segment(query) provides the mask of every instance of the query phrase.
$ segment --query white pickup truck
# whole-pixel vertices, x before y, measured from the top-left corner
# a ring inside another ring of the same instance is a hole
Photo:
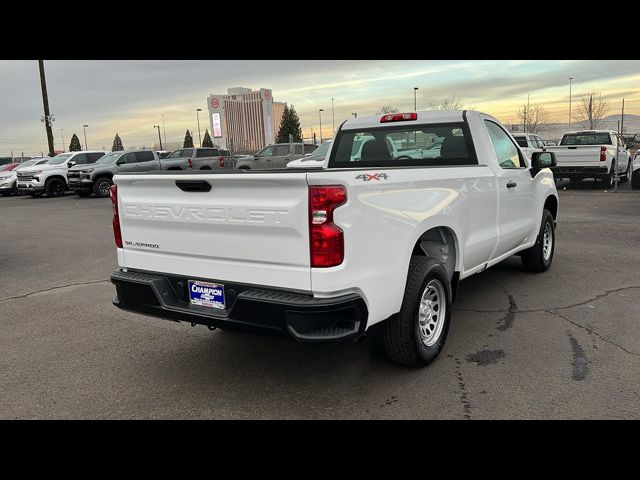
[[[115,175],[111,193],[114,210],[113,224],[119,268],[110,276],[117,289],[113,303],[122,309],[168,319],[223,328],[235,328],[278,333],[305,342],[335,341],[358,338],[377,325],[388,355],[393,361],[410,366],[425,366],[440,353],[447,335],[458,281],[486,269],[514,254],[521,255],[524,266],[535,273],[548,269],[553,258],[558,199],[550,167],[555,164],[553,153],[534,152],[530,163],[506,129],[494,117],[475,111],[428,112],[368,116],[345,121],[339,128],[321,169],[291,169],[226,173],[197,171]],[[424,138],[442,139],[437,156],[419,156],[420,148],[394,158],[388,141]],[[369,137],[358,157],[354,157],[354,138]]]
[[[629,180],[631,175],[631,157],[622,137],[616,131],[600,130],[574,131],[565,133],[558,146],[547,146],[546,150],[555,153],[557,165],[552,168],[555,178],[568,178],[572,181],[578,181],[588,178],[602,181],[607,188],[613,186],[616,174],[623,181]]]

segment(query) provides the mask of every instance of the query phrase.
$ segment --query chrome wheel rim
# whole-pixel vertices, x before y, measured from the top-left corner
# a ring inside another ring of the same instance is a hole
[[[104,181],[99,184],[99,190],[102,195],[105,196],[109,195],[110,191],[110,183],[106,181]]]
[[[543,236],[543,257],[546,262],[550,259],[553,245],[553,237],[551,223],[547,222],[544,229]]]
[[[439,280],[433,279],[425,286],[421,297],[418,314],[418,328],[421,340],[425,346],[432,346],[438,341],[443,329],[446,312],[446,300],[444,286]]]

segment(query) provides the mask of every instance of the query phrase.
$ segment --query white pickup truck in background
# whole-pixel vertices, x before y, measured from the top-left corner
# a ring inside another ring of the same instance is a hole
[[[512,135],[527,157],[531,158],[531,153],[544,151],[546,147],[544,142],[541,137],[535,134],[527,133],[513,133]]]
[[[616,173],[622,181],[626,181],[630,178],[631,166],[631,158],[628,150],[621,136],[614,131],[602,130],[592,131],[574,131],[565,133],[558,146],[547,146],[546,150],[555,153],[557,166],[552,168],[555,178],[568,178],[572,181],[580,181],[586,178],[591,178],[602,181],[606,187],[613,187]]]
[[[530,162],[504,127],[494,117],[475,111],[430,111],[369,116],[346,120],[338,129],[322,169],[291,169],[226,173],[199,171],[116,174],[111,192],[114,209],[113,225],[119,267],[110,278],[117,288],[113,303],[124,310],[216,328],[240,329],[281,334],[305,342],[337,341],[357,338],[372,330],[381,333],[387,355],[398,364],[424,366],[439,355],[447,335],[458,281],[482,271],[511,256],[520,254],[525,269],[542,273],[552,264],[559,201],[550,168],[556,163],[552,152],[534,152]],[[432,143],[437,138],[437,148],[414,148]],[[353,142],[366,139],[361,150]]]

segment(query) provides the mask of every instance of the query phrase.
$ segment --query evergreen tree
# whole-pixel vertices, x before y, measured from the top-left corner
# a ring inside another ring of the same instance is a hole
[[[190,132],[188,131],[190,130],[186,130],[185,139],[184,138],[183,148],[193,148],[194,146],[192,137]]]
[[[124,150],[122,142],[117,132],[116,134],[113,142],[112,151],[113,152],[118,151],[122,151]]]
[[[208,129],[206,129],[204,138],[202,143],[202,147],[213,147],[213,143],[208,131]]]
[[[81,151],[82,149],[79,139],[75,133],[74,133],[71,140],[69,147],[69,152]]]
[[[276,143],[289,143],[289,135],[293,135],[293,142],[302,142],[302,130],[300,126],[299,118],[293,105],[289,108],[286,104],[281,121],[280,127],[276,139]]]

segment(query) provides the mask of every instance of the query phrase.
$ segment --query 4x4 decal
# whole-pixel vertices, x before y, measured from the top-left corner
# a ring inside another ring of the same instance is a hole
[[[380,181],[378,180],[385,179],[385,181],[388,177],[389,176],[385,173],[377,173],[373,174],[362,174],[355,177],[356,179],[360,180],[360,179],[366,182],[368,181],[375,180]]]

